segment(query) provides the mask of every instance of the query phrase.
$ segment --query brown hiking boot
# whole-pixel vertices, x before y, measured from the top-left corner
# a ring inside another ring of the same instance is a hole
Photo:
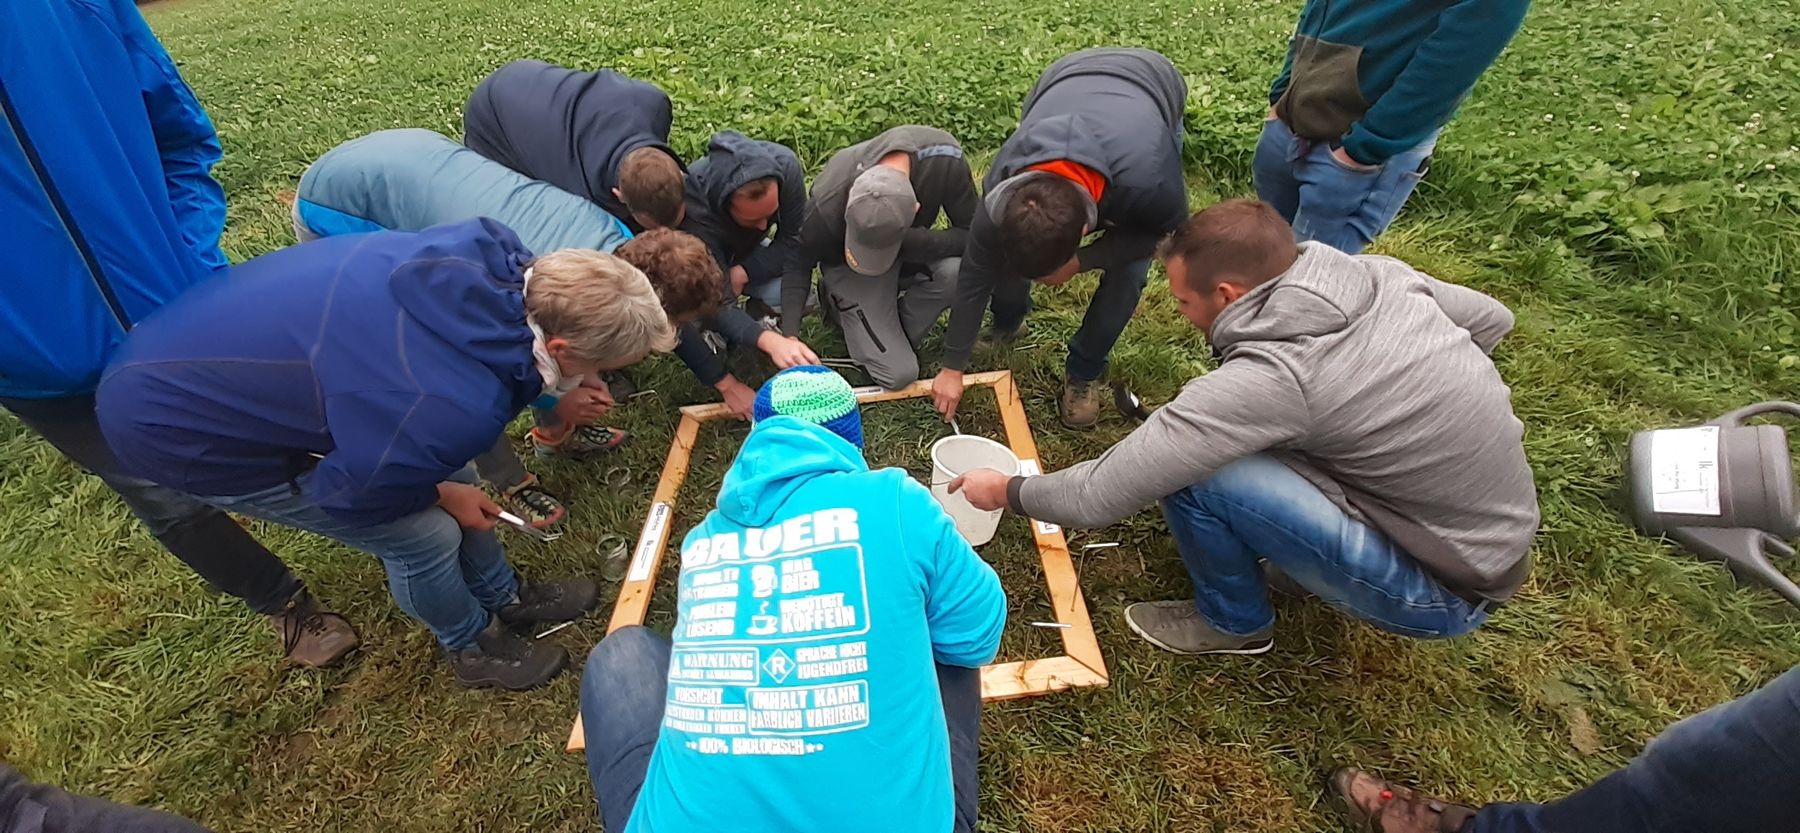
[[[1411,789],[1384,781],[1358,769],[1346,767],[1337,770],[1330,776],[1330,790],[1357,829],[1369,833],[1460,833],[1475,815],[1474,808],[1450,804],[1422,795]]]
[[[1100,383],[1095,380],[1079,380],[1071,377],[1065,381],[1060,402],[1059,414],[1062,424],[1069,428],[1081,430],[1090,429],[1096,425],[1099,418],[1100,402]]]
[[[344,617],[321,609],[309,591],[303,588],[291,598],[281,613],[266,616],[282,642],[283,652],[288,662],[301,667],[325,667],[337,662],[361,644],[358,634]]]

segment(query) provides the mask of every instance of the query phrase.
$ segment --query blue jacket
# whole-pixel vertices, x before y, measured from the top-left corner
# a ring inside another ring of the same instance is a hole
[[[520,173],[591,200],[630,225],[634,221],[612,190],[618,185],[618,169],[627,154],[644,146],[659,149],[680,162],[668,144],[673,115],[669,97],[653,84],[607,70],[585,73],[536,60],[517,60],[502,66],[481,81],[467,102],[464,115],[464,143],[473,150]]]
[[[943,833],[953,825],[953,792],[947,732],[934,663],[976,668],[992,660],[999,644],[1007,603],[994,571],[969,547],[927,489],[896,468],[870,472],[858,448],[821,427],[788,416],[756,423],[724,480],[717,507],[684,541],[666,711],[645,779],[625,833],[681,831],[865,831]]]
[[[385,232],[328,238],[264,255],[230,269],[229,277],[200,286],[149,318],[128,338],[98,387],[97,408],[102,430],[125,469],[165,486],[201,496],[240,496],[288,483],[307,491],[324,510],[352,524],[375,525],[425,509],[436,502],[436,485],[494,444],[506,424],[539,394],[542,384],[523,307],[522,273],[531,255],[508,229],[489,219],[479,219],[413,233]]]
[[[224,193],[208,172],[221,154],[214,127],[130,0],[8,0],[0,5],[0,202],[6,217],[0,224],[0,248],[17,273],[0,283],[0,397],[50,398],[90,393],[111,353],[135,323],[227,263],[218,243],[225,219]]]
[[[422,129],[383,130],[344,143],[325,153],[305,171],[298,186],[296,211],[301,221],[318,237],[378,230],[413,231],[479,217],[491,217],[516,233],[527,248],[537,253],[579,247],[611,252],[632,236],[623,222],[594,203],[544,182],[534,181],[433,131]]]

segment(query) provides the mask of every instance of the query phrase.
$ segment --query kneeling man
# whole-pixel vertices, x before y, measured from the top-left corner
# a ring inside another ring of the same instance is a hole
[[[1139,603],[1125,610],[1129,627],[1156,646],[1181,654],[1260,653],[1272,648],[1273,620],[1262,559],[1338,609],[1395,633],[1422,638],[1461,636],[1482,624],[1493,607],[1514,595],[1529,573],[1528,547],[1539,520],[1535,489],[1507,388],[1487,355],[1513,324],[1509,310],[1484,294],[1433,279],[1392,258],[1346,255],[1319,243],[1294,244],[1290,226],[1264,202],[1222,202],[1192,217],[1161,248],[1172,291],[1186,317],[1205,332],[1221,362],[1216,370],[1189,383],[1175,399],[1100,458],[1040,477],[1019,478],[981,469],[953,484],[981,508],[1007,507],[1036,519],[1079,527],[1108,526],[1159,499],[1195,588],[1195,599]]]

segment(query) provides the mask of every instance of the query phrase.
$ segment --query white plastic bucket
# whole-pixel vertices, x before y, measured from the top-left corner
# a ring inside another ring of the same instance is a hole
[[[973,546],[980,546],[992,540],[1004,510],[983,511],[972,506],[961,493],[948,493],[948,484],[956,477],[974,469],[989,468],[1010,476],[1019,474],[1019,461],[1010,449],[995,441],[973,435],[954,435],[937,440],[930,449],[933,468],[931,492],[952,519],[959,533]]]

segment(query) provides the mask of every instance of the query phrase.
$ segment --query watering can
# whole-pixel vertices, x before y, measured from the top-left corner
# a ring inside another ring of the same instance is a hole
[[[1766,402],[1738,409],[1697,427],[1640,431],[1630,442],[1630,480],[1633,516],[1639,528],[1649,534],[1666,536],[1700,558],[1724,562],[1739,579],[1760,583],[1800,607],[1800,587],[1773,566],[1768,555],[1794,556],[1795,550],[1786,542],[1800,535],[1800,516],[1796,510],[1795,477],[1783,427],[1765,424],[1745,425],[1747,418],[1776,413],[1800,417],[1800,403]]]

